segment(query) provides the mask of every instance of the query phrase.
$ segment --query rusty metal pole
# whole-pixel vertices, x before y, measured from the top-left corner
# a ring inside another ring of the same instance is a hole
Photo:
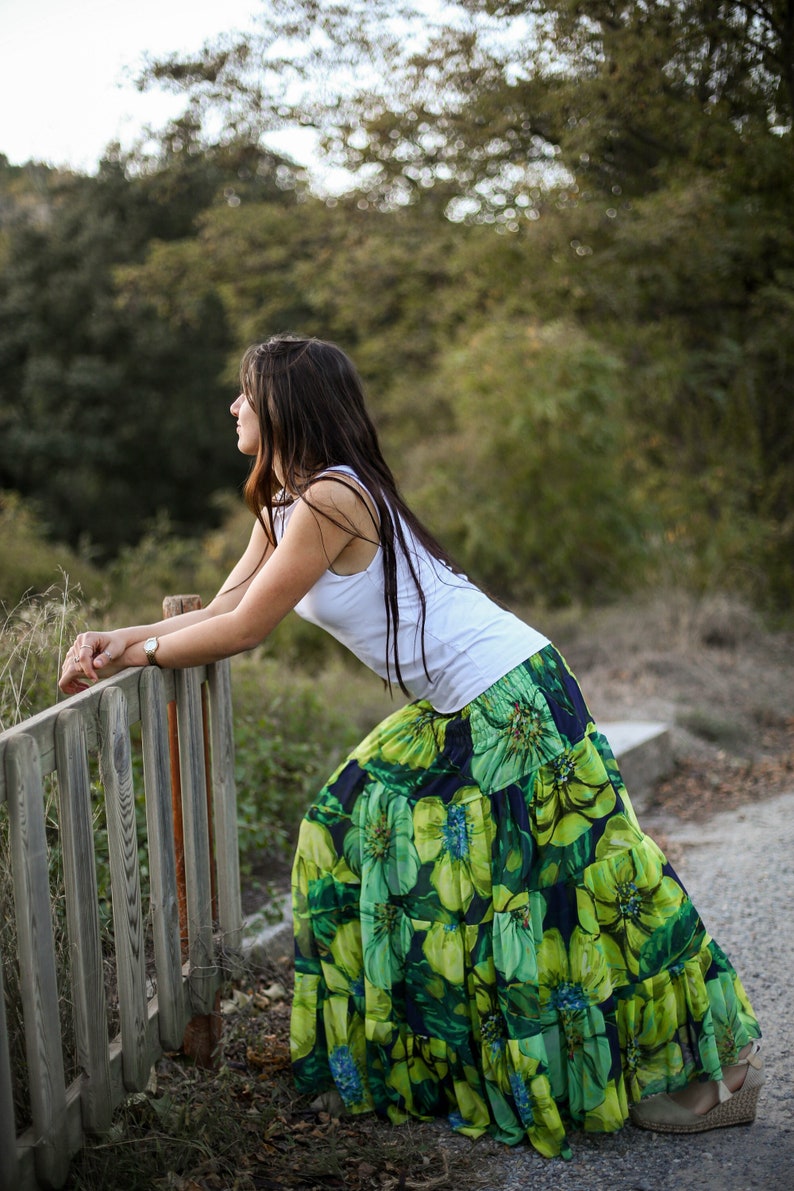
[[[177,894],[183,963],[188,957],[187,903],[181,778],[179,760],[178,725],[176,705],[172,702],[168,706],[168,717],[173,825],[176,861]],[[214,1013],[194,1016],[187,1025],[183,1041],[183,1053],[202,1067],[215,1066],[215,1055],[220,1038],[220,992],[217,993]],[[202,684],[201,694],[208,819],[213,918],[217,918],[217,904],[210,754],[209,749],[208,701],[206,685]],[[201,596],[191,595],[166,596],[163,601],[164,619],[202,608]]]

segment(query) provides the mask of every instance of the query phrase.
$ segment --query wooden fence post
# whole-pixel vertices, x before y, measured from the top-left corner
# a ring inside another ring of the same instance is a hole
[[[18,1171],[14,1103],[11,1065],[7,1042],[8,1038],[5,1009],[5,994],[3,984],[3,963],[0,955],[0,1188],[13,1188],[17,1181]]]
[[[17,924],[20,977],[33,1124],[36,1139],[35,1168],[40,1182],[49,1187],[61,1187],[66,1180],[69,1164],[69,1148],[55,953],[51,921],[47,846],[44,815],[44,797],[38,750],[34,739],[22,733],[8,743],[5,754],[13,881]]]
[[[73,975],[73,993],[78,1055],[84,1072],[81,1091],[83,1125],[90,1131],[101,1133],[110,1128],[112,1116],[112,1092],[107,1040],[107,1016],[94,844],[89,766],[84,727],[79,711],[73,707],[64,709],[55,722],[55,739],[59,794],[59,811],[68,927]]]
[[[167,709],[163,671],[155,667],[145,667],[142,673],[139,686],[150,876],[154,950],[156,960],[160,1042],[165,1051],[181,1050],[186,1020],[182,972],[182,957],[175,855],[172,827],[172,801],[168,747]]]
[[[171,764],[172,801],[178,898],[183,960],[187,959],[189,951],[187,891],[185,869],[185,841],[177,707],[174,703],[168,705],[168,721]],[[212,1067],[215,1063],[215,1055],[221,1034],[220,997],[220,991],[215,996],[214,1012],[197,1014],[187,1023],[182,1046],[183,1053],[202,1067]],[[213,919],[217,916],[215,881],[215,856],[212,805],[212,779],[209,750],[209,729],[206,688],[202,684],[201,699],[204,745],[202,760],[206,776],[207,817],[209,832],[209,854]],[[166,596],[163,601],[164,619],[202,608],[202,603],[199,594]]]
[[[100,774],[105,793],[111,878],[111,898],[117,965],[123,1083],[126,1090],[132,1092],[142,1091],[147,1085],[151,1068],[148,1046],[147,1026],[148,1018],[144,945],[144,933],[135,803],[126,698],[118,686],[108,686],[101,694],[99,702],[100,734]]]

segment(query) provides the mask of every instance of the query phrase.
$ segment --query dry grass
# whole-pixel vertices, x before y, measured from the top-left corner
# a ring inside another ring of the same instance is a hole
[[[79,629],[77,619],[80,612],[79,589],[71,588],[68,576],[64,575],[62,587],[50,587],[43,594],[26,596],[9,611],[5,612],[0,627],[0,731],[4,731],[22,720],[55,703],[59,697],[57,682],[60,665],[67,643]]]
[[[67,1191],[167,1191],[273,1191],[290,1188],[300,1191],[428,1191],[467,1187],[458,1169],[453,1182],[444,1153],[438,1150],[434,1129],[417,1124],[396,1128],[371,1116],[334,1118],[295,1093],[289,1064],[289,1018],[292,977],[291,962],[269,967],[235,990],[235,1011],[226,1017],[217,1071],[200,1070],[176,1056],[165,1057],[157,1066],[148,1092],[134,1097],[118,1111],[108,1137],[87,1144],[74,1163]]]

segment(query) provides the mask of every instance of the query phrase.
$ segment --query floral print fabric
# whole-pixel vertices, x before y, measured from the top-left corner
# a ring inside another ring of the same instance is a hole
[[[526,1138],[545,1156],[570,1156],[567,1128],[614,1132],[627,1120],[629,1102],[660,1091],[678,1089],[697,1076],[714,1080],[759,1028],[734,969],[708,934],[675,873],[637,821],[612,752],[593,722],[577,684],[560,655],[549,645],[456,714],[440,715],[424,700],[403,707],[372,732],[331,778],[302,824],[293,873],[296,973],[291,1052],[298,1088],[313,1093],[335,1084],[349,1112],[376,1111],[396,1122],[445,1114],[457,1131],[476,1138],[486,1132],[512,1145]]]

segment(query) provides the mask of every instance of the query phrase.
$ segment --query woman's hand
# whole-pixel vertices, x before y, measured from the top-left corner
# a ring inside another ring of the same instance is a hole
[[[88,632],[79,634],[68,651],[63,663],[59,684],[60,689],[67,694],[77,693],[101,677],[110,677],[126,667],[124,655],[128,642],[124,632],[117,630],[112,632]]]

